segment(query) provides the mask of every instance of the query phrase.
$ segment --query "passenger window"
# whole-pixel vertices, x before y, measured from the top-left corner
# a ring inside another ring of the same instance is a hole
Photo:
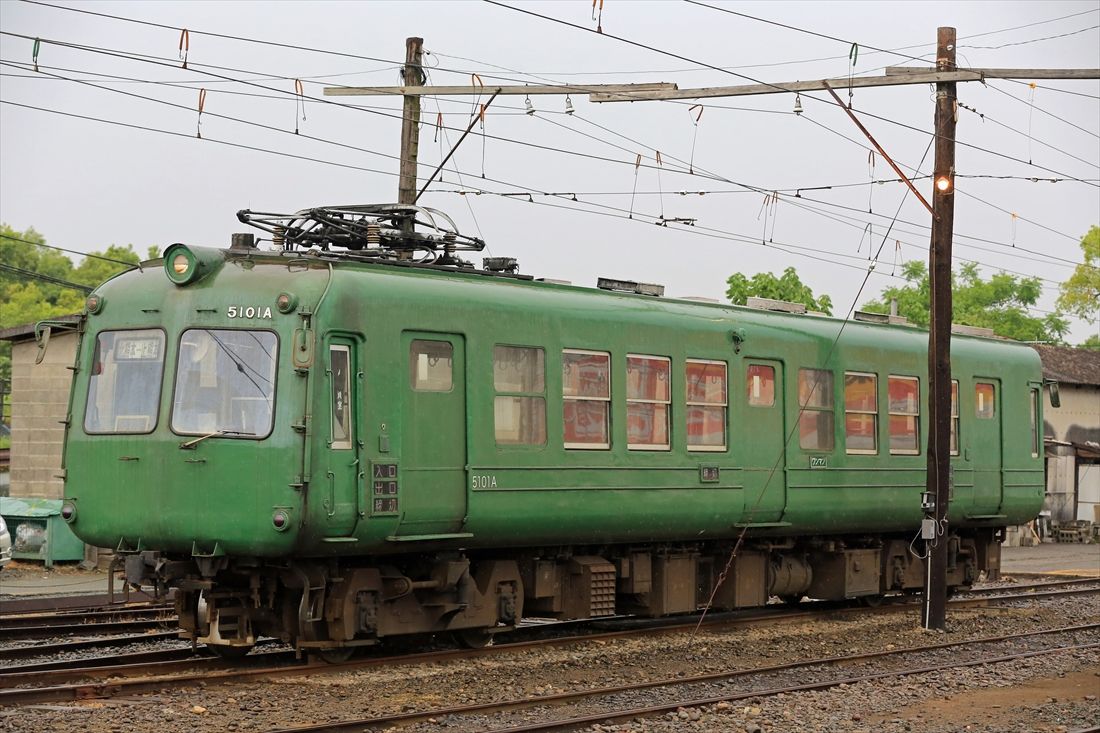
[[[992,419],[995,415],[995,386],[991,383],[984,383],[980,382],[976,384],[975,393],[975,415],[980,419]]]
[[[688,449],[695,451],[721,451],[726,449],[727,402],[727,364],[721,361],[687,360],[686,365],[686,397],[687,441]]]
[[[496,444],[501,445],[544,445],[546,441],[545,374],[545,354],[542,348],[503,346],[495,346],[493,353],[494,387],[496,394],[494,402],[494,420]]]
[[[446,341],[424,340],[412,340],[410,347],[410,383],[413,390],[424,392],[449,392],[453,385],[452,369],[453,363],[453,345]]]
[[[773,406],[775,402],[775,369],[770,366],[754,364],[750,364],[747,369],[746,385],[748,404],[752,406]]]
[[[610,447],[609,419],[610,395],[610,357],[609,353],[574,350],[564,350],[562,354],[563,424],[564,447],[579,449],[606,449]]]
[[[950,451],[950,455],[959,455],[959,432],[960,428],[959,395],[959,384],[958,380],[952,380],[951,385],[951,418]]]
[[[802,368],[799,372],[799,404],[801,411],[799,419],[800,447],[805,450],[818,451],[831,451],[834,447],[833,376],[831,371]]]
[[[891,376],[888,383],[890,454],[920,454],[919,437],[919,379],[915,377]]]
[[[668,450],[670,446],[669,432],[671,391],[670,386],[670,358],[640,355],[627,355],[627,412],[628,450]]]
[[[350,348],[345,345],[331,345],[330,350],[331,394],[331,448],[336,449],[351,449],[353,438],[351,398],[351,377]]]
[[[847,372],[845,376],[845,418],[846,452],[850,454],[877,454],[877,377],[873,374]]]

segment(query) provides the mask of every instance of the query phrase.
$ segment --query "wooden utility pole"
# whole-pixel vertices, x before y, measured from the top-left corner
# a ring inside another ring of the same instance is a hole
[[[928,559],[922,608],[922,625],[924,629],[944,630],[946,625],[947,566],[949,529],[947,516],[950,493],[951,365],[950,350],[952,311],[952,239],[953,235],[955,138],[957,107],[955,82],[937,83],[935,119],[935,158],[933,174],[933,216],[929,257],[931,314],[929,332],[929,425],[927,459],[927,493],[934,495],[934,505],[930,513],[934,523],[925,534]],[[953,72],[956,64],[956,29],[940,26],[937,35],[937,72]]]
[[[420,118],[420,95],[404,95],[401,137],[398,203],[410,205],[417,200],[417,164]],[[422,86],[426,78],[422,72],[423,38],[411,37],[406,39],[406,62],[402,71],[402,78],[405,86]]]

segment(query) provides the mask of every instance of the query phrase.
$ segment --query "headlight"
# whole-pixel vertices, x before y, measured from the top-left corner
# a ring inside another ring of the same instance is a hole
[[[200,247],[192,247],[179,243],[168,246],[164,253],[164,263],[166,275],[174,283],[181,286],[196,282],[220,268],[224,261],[224,251]]]

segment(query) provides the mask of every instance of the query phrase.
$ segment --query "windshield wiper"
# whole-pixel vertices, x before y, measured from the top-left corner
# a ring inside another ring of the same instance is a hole
[[[179,446],[180,449],[193,449],[199,443],[209,438],[213,437],[230,435],[237,436],[256,436],[257,433],[227,430],[218,430],[182,443]]]

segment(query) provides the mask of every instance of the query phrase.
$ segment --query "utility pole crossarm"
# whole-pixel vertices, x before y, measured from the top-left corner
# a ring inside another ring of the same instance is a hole
[[[986,79],[1034,79],[1057,80],[1081,80],[1100,79],[1100,69],[1034,69],[1012,68],[959,68],[956,73],[972,73]],[[918,67],[898,66],[885,68],[885,72],[888,77],[931,73],[935,71],[934,67]]]
[[[648,92],[636,91],[630,94],[618,94],[611,92],[594,92],[589,95],[590,102],[661,101],[744,96],[825,90],[829,87],[839,89],[981,81],[990,78],[1051,79],[1100,79],[1100,69],[975,69],[939,71],[933,68],[889,67],[885,76],[847,77],[817,80],[667,90]]]
[[[394,96],[476,96],[495,92],[501,95],[551,95],[604,93],[625,95],[624,99],[629,99],[638,93],[646,93],[666,91],[674,91],[679,87],[674,83],[659,82],[659,83],[613,84],[561,85],[539,85],[431,86],[348,87],[326,87],[323,91],[324,96]]]

